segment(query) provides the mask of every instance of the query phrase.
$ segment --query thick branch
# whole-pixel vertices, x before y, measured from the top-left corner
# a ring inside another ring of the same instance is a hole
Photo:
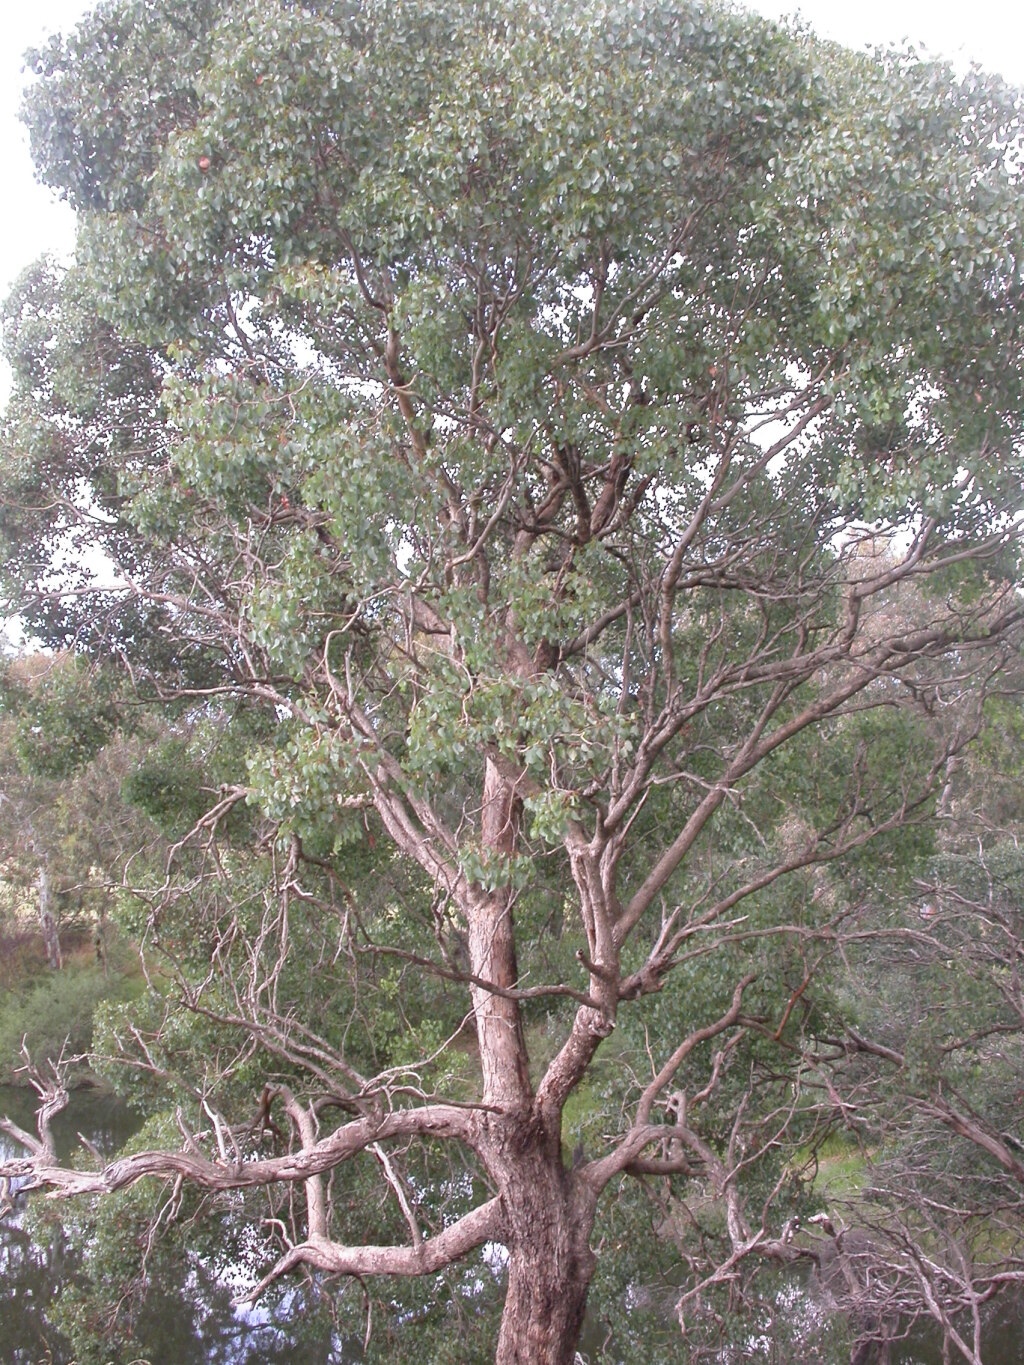
[[[0,1163],[0,1176],[27,1178],[27,1188],[49,1188],[54,1196],[111,1192],[131,1185],[148,1175],[161,1179],[183,1178],[208,1190],[244,1189],[277,1183],[302,1181],[329,1170],[381,1140],[402,1136],[423,1136],[458,1139],[474,1146],[475,1130],[472,1111],[447,1105],[435,1105],[353,1120],[310,1147],[278,1157],[231,1162],[210,1160],[193,1151],[146,1151],[119,1158],[98,1172],[59,1167],[43,1153]]]
[[[504,1225],[500,1199],[496,1197],[466,1215],[437,1236],[409,1247],[372,1246],[347,1247],[326,1238],[314,1238],[290,1248],[269,1273],[242,1302],[252,1302],[274,1281],[300,1265],[331,1274],[417,1276],[436,1273],[485,1243],[502,1239]]]

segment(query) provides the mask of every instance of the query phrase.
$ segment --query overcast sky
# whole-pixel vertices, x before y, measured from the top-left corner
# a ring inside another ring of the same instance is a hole
[[[793,0],[751,0],[751,6],[764,14],[776,17],[799,9],[805,19],[821,33],[854,47],[896,43],[908,38],[964,67],[973,60],[1024,87],[1024,6],[1017,0],[862,0],[806,0],[798,7]],[[85,0],[37,0],[32,5],[6,0],[0,19],[0,166],[6,191],[0,222],[0,294],[5,294],[16,275],[44,250],[66,255],[71,249],[73,232],[70,212],[34,182],[25,135],[16,116],[24,79],[22,53],[46,35],[69,28],[91,5]]]

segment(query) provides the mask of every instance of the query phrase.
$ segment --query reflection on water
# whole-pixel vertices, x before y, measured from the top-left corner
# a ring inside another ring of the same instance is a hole
[[[132,1360],[138,1365],[311,1365],[342,1365],[362,1359],[358,1343],[341,1341],[332,1331],[311,1331],[300,1292],[287,1295],[272,1315],[262,1310],[244,1314],[232,1305],[230,1287],[198,1258],[178,1261],[163,1259],[160,1275],[150,1280],[145,1304],[134,1319],[133,1354],[122,1357],[112,1348],[109,1364]],[[82,1279],[82,1260],[59,1220],[48,1220],[30,1236],[23,1226],[21,1202],[12,1216],[0,1222],[0,1365],[75,1365],[70,1344],[50,1321],[61,1296]],[[83,1136],[105,1156],[112,1156],[138,1128],[137,1118],[113,1096],[102,1090],[76,1090],[67,1109],[54,1119],[53,1130],[60,1158],[67,1161]],[[1019,1365],[1024,1357],[1024,1298],[1005,1299],[986,1326],[982,1352],[985,1365]],[[924,1323],[905,1341],[892,1348],[891,1365],[942,1365],[941,1339]],[[30,1091],[0,1086],[0,1112],[34,1132],[34,1095]],[[589,1360],[616,1365],[615,1353],[600,1350],[608,1338],[590,1322],[590,1338],[582,1344]],[[792,1295],[811,1303],[805,1279],[785,1290],[791,1320],[796,1311]],[[13,1145],[0,1135],[0,1154],[13,1153]]]
[[[3,1330],[0,1340],[0,1359],[7,1365],[33,1365],[40,1360],[65,1365],[71,1360],[66,1343],[48,1321],[47,1311],[76,1274],[78,1263],[60,1223],[47,1226],[46,1235],[30,1237],[23,1227],[19,1200],[14,1213],[0,1223],[0,1320]],[[60,1159],[67,1160],[82,1134],[104,1154],[112,1154],[139,1126],[129,1111],[106,1091],[85,1089],[75,1092],[67,1109],[55,1117],[52,1128]],[[0,1112],[34,1134],[36,1094],[24,1088],[0,1086]],[[18,1146],[0,1134],[0,1155],[22,1155]]]
[[[85,1137],[105,1155],[111,1155],[141,1126],[132,1112],[111,1093],[102,1088],[82,1088],[73,1092],[68,1106],[54,1117],[51,1125],[59,1157],[64,1162],[79,1144],[79,1134]],[[0,1085],[0,1115],[5,1115],[30,1132],[35,1133],[36,1094],[28,1088]],[[0,1133],[0,1151],[11,1153],[17,1149]]]
[[[274,1314],[241,1312],[233,1305],[231,1288],[200,1257],[159,1257],[159,1273],[147,1277],[146,1299],[132,1314],[132,1345],[128,1355],[113,1346],[104,1354],[103,1365],[226,1365],[340,1365],[347,1359],[341,1342],[304,1320],[301,1294],[292,1294],[293,1312],[285,1305]],[[17,1200],[14,1214],[0,1222],[0,1365],[74,1365],[74,1351],[54,1323],[62,1297],[85,1285],[82,1256],[59,1219],[34,1219],[31,1238],[24,1225],[25,1198]],[[52,1125],[60,1159],[67,1160],[79,1144],[80,1133],[105,1156],[112,1156],[140,1126],[132,1112],[104,1090],[79,1090]],[[0,1111],[29,1131],[34,1131],[35,1097],[31,1091],[0,1086]],[[16,1146],[0,1134],[1,1154],[20,1154]]]

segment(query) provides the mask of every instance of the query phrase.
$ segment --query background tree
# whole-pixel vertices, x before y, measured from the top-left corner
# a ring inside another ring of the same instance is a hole
[[[3,439],[9,598],[41,640],[124,661],[141,698],[169,698],[236,744],[207,808],[172,847],[164,876],[141,878],[147,940],[169,952],[184,1004],[207,1034],[202,1063],[179,1044],[174,1007],[159,998],[133,1036],[153,1083],[178,1092],[181,1137],[96,1170],[58,1168],[44,1138],[11,1170],[64,1192],[117,1191],[147,1174],[216,1191],[267,1190],[272,1236],[257,1293],[287,1274],[452,1278],[450,1291],[387,1288],[467,1353],[487,1334],[490,1274],[465,1259],[482,1247],[504,1247],[499,1362],[572,1360],[611,1198],[633,1178],[703,1195],[678,1315],[686,1333],[707,1303],[713,1331],[742,1307],[744,1263],[788,1259],[800,1191],[782,1151],[818,1131],[821,1104],[803,1099],[805,1039],[831,1036],[846,1003],[836,991],[809,992],[849,918],[865,859],[897,885],[927,846],[926,821],[1018,643],[1022,418],[1016,96],[995,81],[902,57],[865,59],[730,11],[686,5],[250,4],[118,1],[39,54],[27,111],[40,173],[79,211],[77,267],[28,275],[8,306],[8,345],[17,380]],[[51,571],[69,546],[103,548],[111,566],[65,585]]]
[[[112,734],[117,723],[108,678],[71,657],[37,654],[6,661],[0,688],[0,845],[5,887],[19,909],[33,899],[49,967],[57,971],[62,965],[59,922],[71,899],[81,909],[93,877],[93,859],[79,837],[85,826],[80,810],[71,815],[74,794],[60,782],[91,762]]]
[[[864,1159],[863,1177],[831,1199],[833,1240],[851,1235],[857,1247],[851,1268],[854,1306],[861,1319],[894,1330],[921,1316],[933,1318],[941,1332],[945,1358],[980,1363],[997,1295],[1023,1281],[1021,1201],[1024,1143],[1020,1082],[1024,1020],[1020,990],[1024,888],[1020,847],[1020,701],[993,697],[981,742],[949,776],[940,805],[938,847],[901,894],[878,884],[845,949],[849,968],[841,985],[847,1004],[844,1036],[817,1039],[807,1057],[817,1078],[829,1077],[827,1105],[843,1110],[840,1126]],[[835,1297],[850,1300],[850,1280]]]
[[[130,773],[135,777],[140,750],[163,731],[152,719],[140,728],[136,707],[119,716],[116,675],[69,653],[35,653],[4,660],[0,684],[0,888],[3,932],[0,1015],[0,1077],[5,1084],[24,1066],[23,1046],[27,1040],[36,1063],[84,1054],[92,1044],[92,1014],[99,999],[137,994],[143,984],[135,953],[118,933],[116,911],[126,865],[161,864],[161,834],[122,793]]]

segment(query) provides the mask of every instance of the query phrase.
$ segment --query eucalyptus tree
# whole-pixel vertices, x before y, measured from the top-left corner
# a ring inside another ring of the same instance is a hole
[[[997,1348],[989,1336],[1002,1315],[1013,1319],[1024,1274],[1022,1197],[1024,1178],[1024,1130],[1020,1110],[1024,1008],[1020,974],[1023,895],[1019,789],[1011,794],[1005,781],[1019,770],[1019,707],[996,703],[982,743],[954,779],[939,852],[918,866],[911,886],[892,896],[880,887],[854,941],[848,941],[847,1020],[841,1037],[820,1030],[809,1051],[840,1095],[859,1096],[851,1134],[864,1164],[855,1187],[831,1192],[832,1241],[842,1257],[848,1229],[857,1250],[833,1298],[846,1299],[863,1322],[894,1327],[923,1317],[932,1319],[948,1357],[976,1365]]]
[[[792,1254],[779,1217],[789,1170],[777,1153],[803,1120],[797,1034],[816,1026],[803,1001],[853,907],[836,871],[876,855],[897,876],[906,826],[918,841],[951,762],[975,735],[986,692],[1018,645],[1022,439],[1017,96],[997,81],[899,55],[863,57],[722,7],[634,0],[577,4],[113,0],[37,55],[26,110],[39,172],[78,212],[76,266],[31,271],[8,304],[6,337],[17,380],[2,439],[8,600],[40,639],[122,659],[142,697],[190,705],[193,718],[239,717],[245,766],[217,788],[150,895],[149,939],[172,926],[187,1002],[211,1028],[236,1030],[239,1066],[196,1077],[182,1139],[95,1169],[58,1167],[44,1131],[14,1171],[58,1192],[110,1192],[148,1175],[219,1191],[302,1186],[306,1198],[257,1290],[289,1274],[433,1276],[486,1244],[504,1246],[507,1289],[495,1355],[502,1363],[572,1360],[612,1193],[631,1178],[696,1183],[721,1210],[721,1238],[690,1245],[684,1309],[733,1284],[744,1261]],[[467,1177],[430,1234],[402,1162],[445,1145],[459,1153]],[[398,1241],[352,1241],[337,1192],[369,1169],[393,1203]],[[604,1061],[615,1097],[569,1159],[566,1124]],[[399,1040],[383,1060],[362,1004],[388,964]],[[302,1016],[312,960],[337,986],[347,1020]],[[242,1074],[259,1109],[243,1123],[216,1107]],[[434,1001],[462,999],[452,1033],[438,1035]],[[85,567],[72,581],[53,572],[72,545]]]
[[[48,966],[55,971],[62,966],[60,923],[62,906],[70,900],[69,887],[76,886],[75,900],[80,908],[87,896],[93,863],[101,857],[85,835],[85,804],[60,786],[105,746],[117,722],[108,679],[71,658],[38,654],[5,661],[0,681],[0,852],[6,888],[16,914],[34,900]],[[99,839],[116,846],[109,818],[115,803],[108,788],[101,804],[108,819]],[[92,787],[102,787],[97,770],[92,772]],[[92,811],[94,829],[101,823]],[[91,673],[91,687],[83,686]]]

